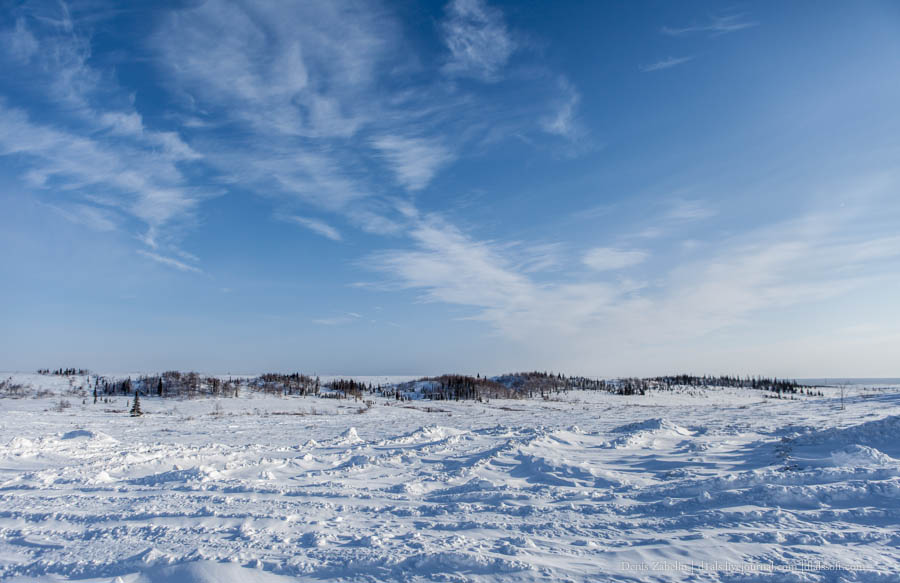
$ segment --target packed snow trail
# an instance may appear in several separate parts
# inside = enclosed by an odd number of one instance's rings
[[[368,409],[350,400],[248,396],[217,401],[142,399],[145,417],[129,418],[125,399],[54,409],[56,397],[1,400],[0,447],[0,579],[19,581],[73,580],[138,582],[433,581],[897,581],[900,571],[900,392],[856,393],[842,411],[834,398],[764,399],[750,390],[693,390],[628,397],[576,390],[553,400],[412,403],[378,400]]]

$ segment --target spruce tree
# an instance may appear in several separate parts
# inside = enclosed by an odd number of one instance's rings
[[[142,412],[140,406],[139,395],[139,391],[135,390],[135,393],[133,405],[129,414],[133,417],[141,416]]]

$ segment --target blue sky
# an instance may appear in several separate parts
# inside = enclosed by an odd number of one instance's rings
[[[0,340],[0,370],[80,365],[103,371],[185,369],[235,373],[274,370],[352,374],[489,373],[532,368],[599,375],[650,374],[681,371],[799,376],[896,376],[900,331],[900,188],[900,6],[893,2],[752,3],[688,2],[343,2],[232,1],[119,3],[14,2],[0,9],[0,302],[5,333]]]

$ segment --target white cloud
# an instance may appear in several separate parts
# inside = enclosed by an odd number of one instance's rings
[[[194,218],[201,202],[236,187],[278,199],[278,206],[289,214],[301,203],[335,214],[366,232],[396,235],[415,219],[393,200],[397,195],[380,185],[372,162],[383,161],[403,189],[413,192],[425,189],[439,172],[453,162],[463,147],[476,141],[503,116],[509,120],[503,131],[533,131],[536,118],[546,132],[572,138],[580,133],[576,110],[581,96],[573,86],[560,77],[561,98],[541,98],[512,113],[443,78],[424,82],[418,78],[402,91],[387,91],[382,78],[420,67],[401,36],[402,28],[390,12],[350,0],[289,4],[271,0],[248,3],[211,0],[160,13],[149,46],[163,86],[175,103],[165,103],[165,119],[183,122],[175,131],[161,131],[156,119],[136,109],[134,96],[118,85],[115,68],[92,56],[91,25],[69,14],[65,4],[50,6],[40,19],[28,18],[3,31],[1,63],[28,75],[32,88],[59,107],[38,124],[23,111],[0,104],[0,154],[20,154],[22,179],[35,191],[62,193],[92,211],[80,210],[79,220],[101,228],[104,214],[114,208],[124,227],[132,217],[146,225],[137,239],[153,251],[177,249],[178,229]],[[496,81],[517,47],[500,11],[477,0],[456,0],[448,4],[440,32],[450,54],[441,71],[446,75]],[[342,234],[322,220],[299,217],[297,224],[337,241]],[[559,262],[548,253],[538,254],[527,262],[533,270],[551,269]],[[191,186],[202,173],[201,187]]]
[[[500,11],[487,5],[481,0],[452,0],[447,6],[447,16],[442,25],[444,40],[450,52],[450,57],[444,67],[444,71],[451,75],[475,77],[487,81],[495,80],[517,47],[508,33]]]
[[[609,204],[601,204],[573,212],[571,217],[582,220],[591,220],[601,218],[610,215],[615,209],[617,205]]]
[[[648,252],[637,250],[623,250],[605,247],[600,247],[589,250],[583,257],[583,263],[595,271],[617,270],[636,265],[645,261],[649,256]]]
[[[103,112],[100,117],[101,123],[109,128],[110,132],[117,135],[139,136],[143,134],[144,129],[142,117],[136,112]]]
[[[450,303],[478,306],[485,308],[523,301],[534,292],[527,277],[510,269],[511,263],[489,244],[471,240],[455,227],[435,216],[430,216],[417,224],[410,234],[419,249],[408,251],[390,251],[373,254],[366,260],[365,265],[395,275],[404,287],[424,288],[430,299]]]
[[[707,33],[711,36],[717,36],[739,31],[756,26],[760,23],[748,19],[746,14],[732,14],[720,16],[711,16],[707,22],[681,27],[672,27],[666,26],[662,28],[662,33],[672,36],[682,36],[699,33]]]
[[[665,233],[661,228],[652,226],[641,229],[633,234],[636,237],[650,239],[658,238],[664,235]]]
[[[9,56],[18,61],[23,62],[28,62],[39,50],[40,46],[36,38],[25,25],[24,20],[18,19],[16,22],[15,28],[9,31],[0,32],[0,45]]]
[[[140,249],[136,251],[137,253],[147,258],[166,266],[175,268],[176,270],[187,272],[202,273],[202,270],[192,265],[190,265],[182,261],[153,252]]]
[[[368,139],[347,139],[379,127],[381,135],[393,137],[395,128],[404,129],[409,117],[389,112],[390,100],[380,86],[379,72],[405,58],[399,51],[398,26],[386,13],[352,1],[285,3],[270,0],[244,4],[212,0],[199,6],[174,12],[152,40],[172,92],[187,96],[185,118],[210,115],[239,132],[243,139],[225,142],[213,136],[199,140],[205,161],[214,167],[225,185],[236,184],[279,199],[283,208],[299,200],[328,212],[341,214],[352,223],[369,232],[393,232],[398,228],[384,212],[386,207],[366,170],[371,152]],[[421,138],[422,148],[415,150],[416,142],[385,141],[385,147],[393,146],[389,160],[402,183],[412,189],[422,188],[432,176],[440,150],[425,148],[429,140]],[[194,131],[207,136],[210,128],[194,123]],[[415,153],[431,157],[416,168]]]
[[[155,38],[155,44],[176,87],[259,132],[275,135],[315,138],[350,137],[374,114],[377,105],[367,101],[379,61],[391,47],[393,23],[349,1],[291,3],[268,1],[241,4],[219,0],[211,0],[199,6],[175,12]]]
[[[85,204],[101,201],[100,206],[114,207],[146,224],[146,233],[140,238],[153,247],[158,236],[168,236],[163,228],[188,218],[200,200],[212,193],[188,186],[179,164],[200,159],[199,155],[176,132],[148,130],[133,104],[133,97],[118,86],[112,69],[105,69],[91,62],[91,37],[80,23],[73,20],[65,3],[37,6],[24,4],[18,11],[33,17],[17,19],[15,30],[10,33],[18,60],[7,61],[11,74],[26,75],[36,100],[46,99],[45,105],[52,105],[45,121],[34,123],[23,110],[9,107],[0,101],[0,126],[5,132],[0,138],[0,155],[15,153],[24,156],[18,168],[30,188],[69,196],[80,201],[67,206],[71,219],[96,228],[112,230],[108,210]]]
[[[454,161],[464,144],[478,138],[486,127],[497,127],[494,116],[508,116],[524,129],[535,116],[501,111],[493,104],[443,81],[411,80],[403,91],[389,91],[381,79],[421,67],[401,36],[402,28],[387,11],[366,9],[369,5],[343,0],[321,3],[286,4],[272,1],[237,4],[223,0],[211,0],[200,5],[173,12],[152,40],[171,92],[184,97],[184,119],[213,117],[240,133],[241,139],[233,142],[201,137],[210,130],[194,123],[192,145],[228,184],[239,184],[291,204],[292,198],[342,216],[369,233],[398,233],[405,221],[373,171],[372,158],[384,161],[398,185],[412,193],[426,188],[440,171]],[[477,0],[459,0],[449,4],[440,29],[451,54],[443,69],[446,74],[495,80],[516,48],[499,11]],[[573,139],[581,131],[577,119],[578,92],[563,79],[563,97],[549,104],[556,109],[541,122],[544,130]],[[528,104],[529,112],[541,105]]]
[[[558,83],[563,97],[557,100],[555,108],[552,113],[541,118],[540,123],[542,129],[548,133],[572,139],[577,137],[583,132],[577,120],[577,110],[581,97],[577,90],[564,78],[560,78]]]
[[[373,146],[379,150],[386,159],[394,172],[399,183],[410,191],[422,190],[432,179],[437,171],[453,159],[453,154],[434,139],[414,138],[395,136],[384,136],[373,140]]]
[[[152,156],[139,144],[94,139],[49,126],[33,123],[24,112],[6,107],[0,102],[0,155],[19,154],[29,158],[29,169],[24,176],[33,188],[48,188],[51,184],[54,188],[70,191],[86,189],[108,191],[110,195],[106,200],[142,220],[153,230],[191,211],[200,200],[195,190],[187,188],[183,175],[176,165],[177,158]]]
[[[676,198],[670,201],[670,208],[664,217],[670,220],[683,221],[690,221],[706,219],[716,215],[717,211],[701,200],[691,200],[679,198]]]
[[[286,218],[288,220],[304,227],[320,235],[335,241],[340,241],[342,238],[340,233],[335,228],[320,220],[298,216],[291,216]]]
[[[519,259],[515,263],[516,269],[526,273],[533,273],[553,270],[559,268],[564,262],[564,246],[560,243],[547,243],[530,245],[521,250]]]
[[[652,72],[672,68],[690,61],[694,58],[693,56],[679,57],[674,57],[670,56],[668,57],[647,65],[641,66],[640,69],[643,72]]]
[[[350,324],[358,321],[364,317],[362,315],[354,312],[347,312],[342,315],[338,316],[323,318],[313,319],[312,322],[319,325],[328,326],[337,326]]]
[[[114,213],[109,210],[87,205],[77,204],[60,205],[48,204],[44,205],[53,210],[62,216],[67,220],[73,223],[79,224],[96,231],[106,232],[116,230],[118,226],[118,222]]]
[[[425,300],[473,308],[472,318],[489,324],[515,347],[510,366],[521,366],[532,357],[567,366],[596,368],[611,364],[646,371],[645,359],[654,354],[672,363],[691,356],[688,346],[732,326],[748,325],[754,315],[791,307],[811,305],[873,286],[897,285],[900,271],[900,239],[895,235],[874,238],[863,229],[848,237],[843,216],[809,217],[761,228],[707,249],[711,253],[660,272],[651,284],[620,279],[602,279],[607,270],[634,264],[646,258],[644,252],[598,249],[585,256],[587,272],[571,275],[569,280],[540,281],[510,254],[513,247],[474,239],[436,216],[422,218],[411,233],[415,249],[373,253],[364,265],[388,275],[387,285],[420,290]]]

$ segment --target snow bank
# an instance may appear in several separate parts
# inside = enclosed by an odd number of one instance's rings
[[[639,422],[626,424],[613,429],[613,433],[623,434],[605,443],[605,447],[614,449],[627,448],[646,448],[665,447],[660,445],[660,441],[689,437],[693,436],[693,432],[681,426],[662,418],[653,418]]]

